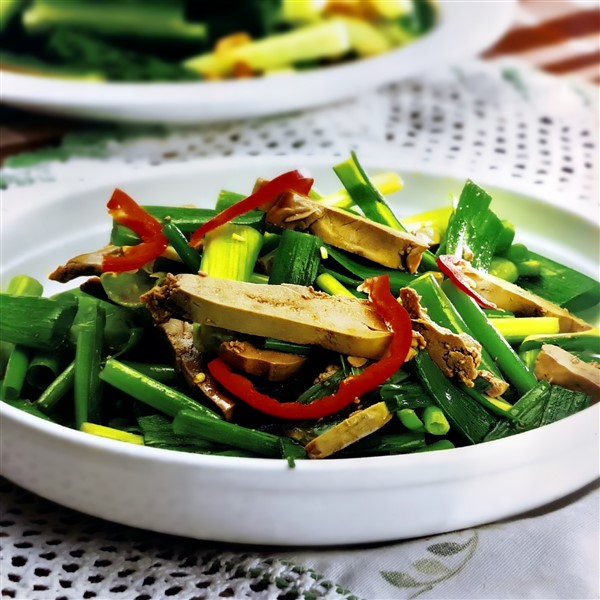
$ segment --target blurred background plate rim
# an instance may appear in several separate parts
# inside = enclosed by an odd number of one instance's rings
[[[431,32],[407,45],[378,56],[303,72],[243,80],[198,82],[148,83],[107,82],[97,83],[44,77],[0,70],[2,102],[16,107],[65,116],[125,122],[187,124],[265,116],[315,107],[351,97],[357,94],[477,55],[498,40],[511,24],[517,0],[504,0],[500,2],[440,2],[440,22]],[[169,115],[169,109],[177,111]]]

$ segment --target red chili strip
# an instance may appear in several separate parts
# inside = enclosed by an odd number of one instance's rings
[[[103,257],[102,272],[124,272],[139,269],[147,263],[161,255],[168,245],[168,241],[162,232],[162,226],[158,220],[153,217],[135,202],[129,195],[117,188],[113,193],[107,205],[108,212],[117,223],[129,227],[141,238],[142,242],[138,245],[125,247],[121,255],[108,255]]]
[[[226,208],[197,229],[193,234],[188,244],[196,249],[200,246],[203,238],[207,233],[239,216],[270,202],[286,191],[291,190],[301,194],[308,195],[314,180],[306,177],[296,169],[282,174],[269,181],[248,197]]]
[[[436,262],[441,272],[447,276],[457,287],[476,301],[481,307],[489,309],[497,309],[497,305],[489,301],[478,293],[471,285],[470,281],[460,268],[461,259],[452,255],[442,255],[437,257]]]
[[[228,391],[260,412],[279,418],[289,420],[317,419],[336,413],[348,406],[356,399],[383,383],[401,367],[410,351],[412,340],[412,325],[410,317],[404,308],[399,304],[390,291],[388,274],[368,279],[363,283],[362,290],[367,291],[376,311],[384,321],[392,336],[387,355],[377,362],[366,367],[361,374],[348,377],[340,383],[338,390],[335,394],[325,396],[308,404],[293,402],[282,403],[268,395],[258,392],[250,380],[234,371],[219,357],[208,363],[208,369],[215,379]]]

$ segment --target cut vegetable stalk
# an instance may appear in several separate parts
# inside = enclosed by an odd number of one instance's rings
[[[197,43],[205,41],[207,37],[206,24],[189,22],[185,17],[182,3],[175,2],[143,4],[112,2],[110,8],[100,9],[102,3],[88,2],[57,2],[50,0],[35,0],[22,15],[23,25],[28,32],[34,35],[43,34],[57,27],[91,31],[104,36],[133,36],[139,38],[159,39],[168,40],[172,43],[179,41],[193,41]],[[139,27],[132,27],[132,23],[140,23]]]
[[[68,340],[68,332],[77,311],[77,300],[73,299],[62,301],[41,297],[29,297],[12,295],[3,293],[0,297],[0,337],[3,341],[31,348],[42,350],[52,350],[58,348]]]
[[[374,434],[362,439],[345,449],[342,453],[345,457],[356,456],[374,456],[404,454],[411,453],[420,449],[425,448],[425,438],[423,432],[412,431],[398,434]]]
[[[23,346],[17,345],[11,351],[2,383],[0,396],[2,400],[16,400],[21,398],[22,390],[25,383],[27,371],[30,363],[30,351]]]
[[[214,277],[239,281],[249,281],[252,276],[257,258],[261,248],[263,237],[261,233],[252,227],[227,223],[208,233],[204,239],[204,244],[200,267],[200,271]]]
[[[165,384],[172,384],[176,382],[177,378],[177,374],[175,369],[172,365],[133,361],[127,360],[123,360],[122,363],[128,367],[137,371],[150,378]]]
[[[280,440],[279,436],[226,422],[209,418],[196,411],[182,410],[175,417],[172,425],[174,433],[213,442],[222,443],[226,440],[227,445],[250,451],[263,456],[274,457],[280,457]]]
[[[555,261],[529,250],[529,258],[540,263],[540,273],[539,277],[519,280],[519,284],[528,291],[573,312],[578,312],[597,305],[600,300],[600,283],[595,279]]]
[[[537,385],[524,395],[515,403],[510,412],[512,420],[504,419],[499,421],[496,425],[485,437],[484,441],[492,441],[510,436],[524,430],[528,430],[538,426],[541,422],[550,390],[550,384],[545,381],[540,381]]]
[[[75,361],[74,382],[75,414],[75,422],[78,429],[85,422],[99,423],[101,416],[102,386],[99,376],[101,368],[103,345],[103,334],[105,319],[104,309],[93,299],[81,299],[80,306],[81,319],[78,328]]]
[[[540,426],[556,422],[580,411],[588,407],[591,403],[592,397],[583,392],[572,391],[554,384],[551,388],[542,417],[540,422]]]
[[[190,397],[158,381],[152,379],[119,361],[109,358],[100,374],[101,380],[129,395],[141,402],[173,418],[180,411],[186,409],[197,411],[205,416],[215,420],[220,419],[218,415]]]
[[[425,431],[432,435],[445,435],[450,429],[450,425],[444,413],[436,406],[431,405],[425,408],[422,414],[422,419]]]
[[[26,275],[16,275],[11,278],[4,293],[19,296],[40,297],[43,293],[43,285],[37,280]]]
[[[316,279],[316,283],[319,288],[330,295],[338,295],[352,298],[357,297],[330,273],[321,273]]]
[[[490,322],[499,333],[506,339],[509,344],[514,345],[521,343],[527,337],[533,335],[543,335],[548,336],[554,334],[558,334],[560,330],[560,323],[558,317],[516,317],[514,318],[491,318]]]
[[[406,230],[415,233],[420,230],[433,229],[440,233],[440,235],[444,235],[446,231],[448,222],[453,210],[452,206],[445,207],[431,210],[404,217],[400,219],[401,223]]]
[[[50,383],[56,379],[61,369],[62,357],[61,353],[54,351],[37,351],[32,356],[27,370],[26,379],[27,383],[34,388],[40,390],[46,389]]]
[[[19,345],[10,345],[5,337],[3,331],[1,337],[3,343],[6,344],[5,350],[8,354],[8,359],[3,374],[3,379],[0,390],[0,398],[7,400],[11,399],[14,400],[20,398],[23,386],[26,380],[30,357],[30,350]],[[11,278],[6,289],[6,293],[16,297],[22,296],[31,297],[40,297],[43,292],[43,287],[41,283],[34,278],[24,275],[16,275]]]
[[[549,344],[558,346],[565,350],[576,354],[585,353],[594,356],[600,355],[600,329],[595,328],[585,331],[573,332],[549,335],[531,335],[526,337],[519,346],[519,353],[534,350],[539,350],[543,344]]]
[[[241,194],[227,190],[220,190],[215,206],[217,213],[222,211],[239,202],[246,197],[242,194]]]
[[[458,258],[470,260],[474,267],[487,269],[492,259],[498,239],[504,229],[500,220],[489,208],[492,198],[488,193],[469,179],[464,186],[457,205],[449,221],[444,240],[438,251],[438,256],[446,254],[452,255]]]
[[[452,383],[433,362],[428,353],[420,351],[412,362],[420,381],[434,402],[441,408],[451,425],[468,443],[475,444],[481,442],[485,437],[499,421],[498,417],[491,414],[484,408]]]
[[[423,422],[416,413],[414,409],[406,408],[399,410],[395,413],[404,427],[411,431],[424,432],[425,430]]]
[[[220,53],[213,52],[188,59],[183,63],[186,68],[206,76],[226,76],[231,74],[236,64],[243,64],[253,71],[273,70],[293,63],[330,57],[335,59],[351,49],[347,28],[338,20],[308,26],[235,47],[228,51]]]
[[[353,151],[350,158],[334,167],[333,169],[355,204],[360,207],[366,217],[376,222],[401,231],[406,231],[388,205],[384,197],[365,172],[358,161],[356,155]]]
[[[455,447],[454,443],[447,439],[442,439],[436,441],[421,448],[415,450],[415,452],[427,452],[443,450],[447,450],[454,449]]]
[[[378,173],[370,176],[370,180],[377,190],[383,197],[399,191],[403,189],[404,183],[402,179],[397,173],[391,172],[387,173]],[[353,208],[356,204],[346,189],[344,188],[336,192],[327,195],[319,199],[322,204],[339,208],[348,209]]]
[[[73,388],[75,375],[75,361],[72,361],[57,377],[41,394],[35,402],[36,407],[44,413],[49,414]]]
[[[536,385],[537,381],[534,375],[526,366],[504,338],[495,328],[475,301],[456,287],[452,282],[447,281],[442,284],[442,288],[448,297],[467,324],[473,335],[489,353],[509,382],[514,385],[520,394],[526,393]]]
[[[118,441],[139,445],[144,445],[144,439],[142,436],[110,427],[100,425],[88,422],[83,422],[79,428],[82,432]]]
[[[190,272],[197,273],[200,267],[201,260],[199,252],[188,245],[188,240],[179,228],[169,219],[163,223],[162,232]]]
[[[285,229],[282,233],[270,274],[269,284],[277,284],[288,283],[307,286],[313,285],[317,276],[321,258],[320,250],[323,242],[316,236],[292,230]]]

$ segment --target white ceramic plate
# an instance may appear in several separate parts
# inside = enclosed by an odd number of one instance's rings
[[[473,526],[511,516],[554,500],[575,490],[598,477],[598,405],[539,430],[476,446],[416,455],[299,462],[292,471],[283,460],[201,456],[130,445],[99,438],[45,422],[1,403],[2,426],[1,430],[2,474],[23,487],[66,506],[116,522],[167,533],[230,542],[287,545],[323,545],[381,541],[427,535]],[[271,177],[291,168],[308,168],[324,192],[340,188],[330,167],[340,160],[311,157],[243,157],[156,167],[127,180],[112,180],[78,189],[54,187],[13,205],[10,192],[3,196],[2,243],[2,278],[23,272],[42,279],[58,264],[78,253],[103,245],[110,229],[104,205],[117,184],[142,203],[190,203],[211,206],[220,187],[246,192],[257,176]],[[598,225],[531,197],[487,186],[494,195],[495,211],[515,223],[520,239],[535,249],[593,274],[599,272],[591,248],[598,247]],[[392,201],[399,215],[442,205],[450,192],[459,193],[465,179],[424,173],[396,163],[363,161],[370,172],[393,169],[402,172],[407,186]],[[48,294],[62,288],[56,284],[47,286]]]
[[[184,124],[255,117],[314,107],[353,96],[367,90],[474,56],[493,44],[511,24],[515,0],[504,0],[500,2],[440,2],[440,20],[438,26],[425,36],[411,44],[380,56],[322,69],[259,79],[219,82],[189,83],[160,83],[142,84],[77,82],[1,71],[1,101],[22,108],[80,118],[130,122]]]

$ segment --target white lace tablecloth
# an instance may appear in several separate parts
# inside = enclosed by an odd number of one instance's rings
[[[65,509],[0,480],[1,597],[34,600],[97,598],[134,600],[234,598],[292,600],[299,599],[486,598],[586,599],[599,597],[599,563],[600,494],[598,482],[548,507],[499,523],[449,534],[389,544],[327,549],[290,549],[242,547],[176,538],[112,524]],[[91,178],[110,177],[170,161],[184,161],[191,158],[249,154],[326,154],[344,156],[353,148],[362,156],[381,155],[439,166],[443,170],[496,181],[556,203],[567,203],[581,213],[600,215],[598,201],[598,89],[580,81],[543,76],[517,63],[483,63],[474,61],[424,78],[400,83],[332,107],[270,119],[176,130],[91,126],[67,136],[59,147],[10,158],[2,171],[3,205],[49,183],[65,186]]]

